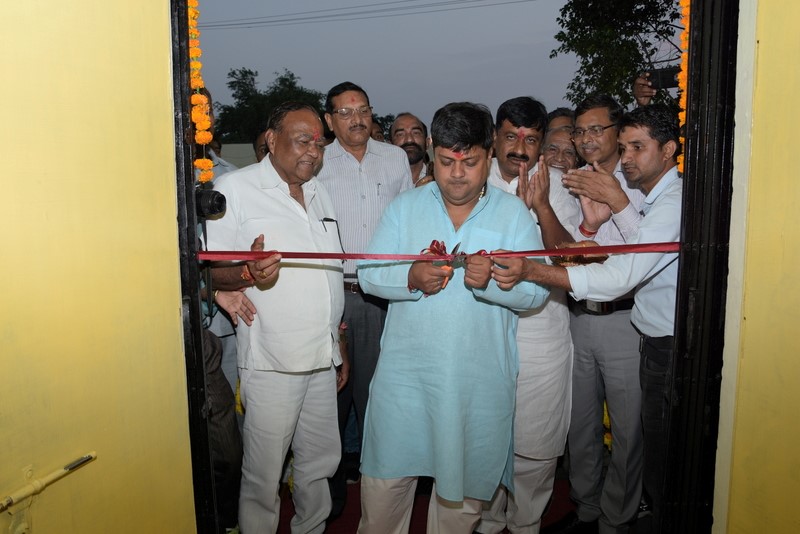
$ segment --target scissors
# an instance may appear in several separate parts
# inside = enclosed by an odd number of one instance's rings
[[[463,253],[459,254],[458,252],[461,243],[460,242],[454,246],[450,253],[454,258],[448,262],[443,262],[441,267],[449,272],[442,284],[441,290],[445,289],[452,275],[454,268],[456,268],[464,266],[464,258],[467,256]],[[442,262],[435,262],[437,265]]]

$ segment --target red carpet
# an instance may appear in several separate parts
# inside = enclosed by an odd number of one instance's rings
[[[326,530],[326,534],[352,534],[356,532],[361,513],[360,508],[360,484],[350,484],[348,488],[347,504],[341,516],[329,524]],[[569,499],[569,481],[556,479],[552,502],[543,519],[543,527],[560,519],[575,507]],[[410,534],[425,534],[429,496],[423,495],[418,495],[415,500],[410,527]],[[294,514],[294,509],[288,491],[282,500],[281,515],[278,534],[290,534],[289,522]]]

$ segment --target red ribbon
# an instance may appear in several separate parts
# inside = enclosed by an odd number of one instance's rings
[[[198,259],[202,261],[257,261],[279,253],[283,259],[321,259],[356,260],[360,259],[373,260],[418,261],[453,261],[455,256],[448,254],[377,254],[355,253],[295,252],[273,251],[198,251]],[[680,243],[675,242],[660,243],[580,247],[495,253],[487,254],[491,256],[504,258],[611,254],[634,253],[663,253],[680,251]]]

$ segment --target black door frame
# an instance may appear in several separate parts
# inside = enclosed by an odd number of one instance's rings
[[[175,148],[176,160],[179,256],[182,294],[181,309],[184,336],[191,458],[197,534],[215,534],[219,531],[216,513],[213,474],[207,420],[204,414],[206,391],[202,344],[202,321],[200,291],[200,272],[197,257],[198,248],[197,221],[195,206],[195,179],[192,165],[194,148],[190,110],[189,52],[188,41],[188,13],[186,0],[170,0],[171,16]]]
[[[713,503],[723,357],[733,174],[734,123],[739,7],[739,0],[693,0],[691,4],[688,91],[683,211],[675,339],[675,360],[673,368],[672,408],[669,427],[667,476],[665,482],[666,508],[661,529],[653,532],[690,534],[710,532],[713,522]]]

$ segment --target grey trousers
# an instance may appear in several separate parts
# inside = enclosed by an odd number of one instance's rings
[[[369,295],[345,291],[345,306],[343,318],[348,327],[346,333],[351,368],[349,384],[340,395],[340,410],[349,410],[350,402],[342,397],[350,394],[355,408],[360,436],[363,436],[364,417],[368,400],[370,383],[374,374],[380,351],[380,343],[386,316],[388,304],[385,300]]]
[[[641,390],[639,378],[639,336],[630,322],[630,311],[620,311],[604,316],[596,316],[578,310],[571,312],[571,329],[574,347],[573,386],[573,401],[568,443],[570,458],[571,495],[578,505],[577,514],[582,521],[599,520],[600,532],[628,532],[628,522],[636,517],[641,497],[643,457],[643,435],[641,419]],[[611,458],[605,477],[603,477],[603,431],[602,424],[604,399],[607,403],[611,423],[612,443]]]

